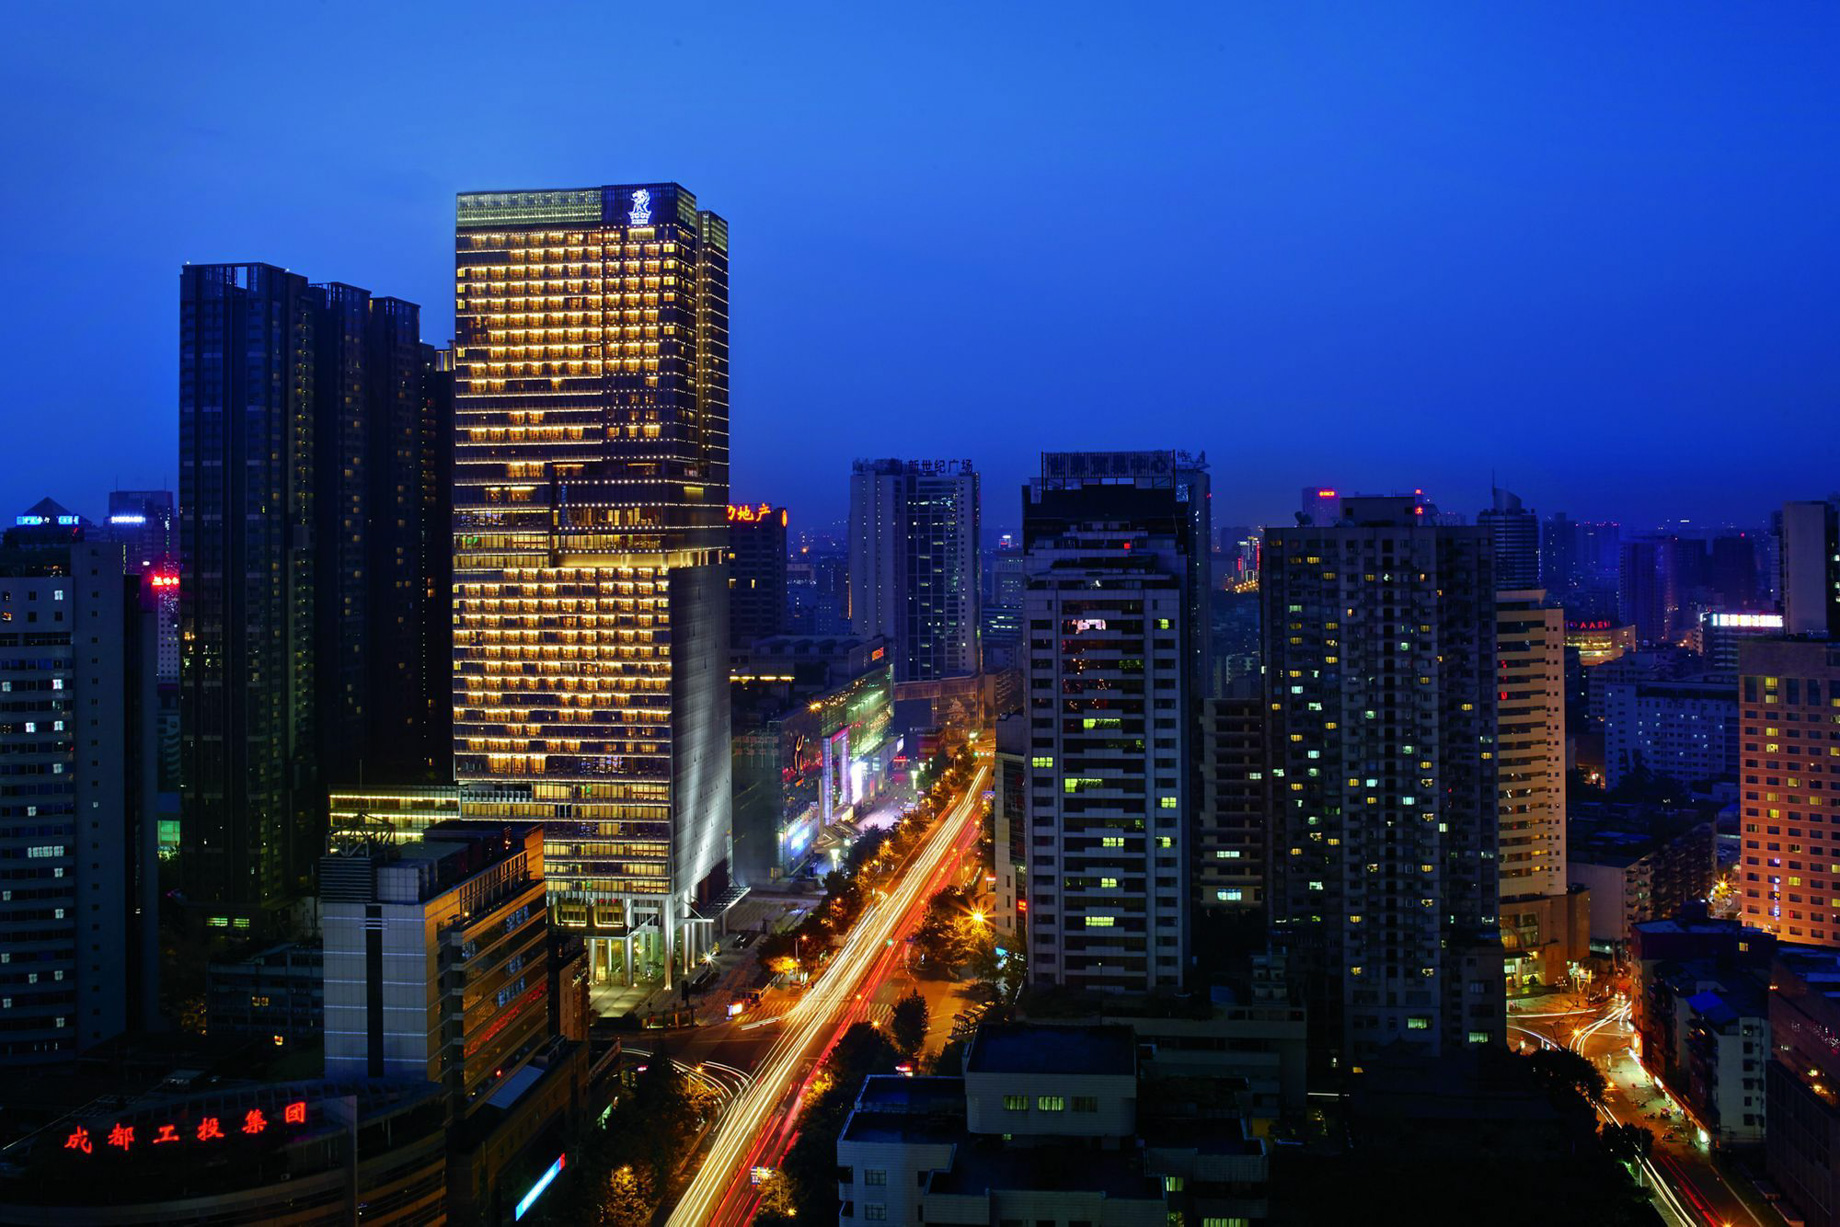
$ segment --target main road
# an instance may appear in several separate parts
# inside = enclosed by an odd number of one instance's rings
[[[885,896],[866,907],[825,970],[776,1023],[781,1028],[770,1049],[755,1067],[752,1080],[728,1108],[704,1159],[667,1221],[670,1227],[722,1227],[749,1222],[759,1200],[749,1174],[755,1166],[776,1166],[793,1139],[798,1108],[815,1069],[836,1039],[864,1014],[868,1002],[899,963],[904,939],[917,927],[931,894],[949,882],[980,833],[980,804],[990,767],[980,762],[964,794],[922,842]]]

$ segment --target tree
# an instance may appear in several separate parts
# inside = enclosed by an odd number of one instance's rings
[[[929,1025],[929,1010],[925,998],[916,990],[898,999],[893,1008],[890,1030],[896,1047],[911,1058],[919,1055],[924,1047]]]
[[[598,1221],[606,1227],[647,1227],[654,1215],[657,1200],[652,1178],[642,1165],[623,1164],[612,1172],[607,1179]]]
[[[683,1075],[661,1043],[635,1082],[633,1095],[634,1119],[644,1124],[638,1140],[639,1147],[651,1163],[653,1177],[660,1186],[667,1183],[694,1123],[694,1110]]]
[[[1602,1139],[1606,1152],[1616,1159],[1626,1163],[1635,1163],[1648,1159],[1653,1151],[1654,1135],[1648,1128],[1637,1124],[1606,1124],[1602,1131]]]
[[[1527,1057],[1530,1068],[1554,1096],[1575,1095],[1594,1105],[1601,1101],[1607,1089],[1606,1077],[1595,1064],[1577,1052],[1561,1048],[1542,1048]]]

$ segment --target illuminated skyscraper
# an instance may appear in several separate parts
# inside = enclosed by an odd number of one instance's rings
[[[544,819],[549,896],[558,923],[585,932],[599,973],[655,966],[668,977],[674,956],[691,959],[728,892],[730,781],[726,560],[728,487],[727,224],[676,183],[465,194],[457,200],[454,569],[454,737],[456,778],[477,798],[513,781],[531,789],[530,812]],[[501,812],[485,800],[462,809],[482,817]]]

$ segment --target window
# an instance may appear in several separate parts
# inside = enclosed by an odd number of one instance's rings
[[[1008,1111],[1026,1111],[1028,1107],[1027,1097],[1023,1095],[1004,1095],[1003,1100],[1003,1108]]]
[[[1243,896],[1243,888],[1223,888],[1216,891],[1217,901],[1240,901]]]
[[[1052,756],[1037,755],[1032,757],[1031,764],[1033,768],[1040,769],[1052,768],[1054,761]]]
[[[1112,916],[1103,916],[1089,915],[1084,918],[1086,927],[1114,927],[1117,919]]]
[[[1058,1112],[1065,1110],[1065,1099],[1061,1096],[1042,1095],[1037,1098],[1037,1110]]]
[[[887,1185],[887,1169],[869,1169],[865,1168],[863,1185],[881,1187]]]
[[[1075,1096],[1072,1100],[1072,1111],[1092,1113],[1097,1111],[1097,1098],[1092,1096]]]
[[[1491,1038],[1490,1034],[1486,1031],[1470,1031],[1468,1034],[1468,1042],[1475,1044],[1486,1044],[1490,1042]]]
[[[880,1222],[887,1222],[887,1208],[884,1203],[876,1202],[866,1202],[863,1206],[863,1217],[865,1221]]]
[[[1165,1193],[1173,1193],[1183,1191],[1185,1183],[1184,1178],[1178,1175],[1166,1175],[1164,1179]]]
[[[1159,807],[1163,809],[1174,809],[1178,807],[1178,799],[1174,796],[1164,796],[1159,799]]]

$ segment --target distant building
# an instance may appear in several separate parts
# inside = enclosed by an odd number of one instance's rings
[[[1731,675],[1713,675],[1695,679],[1669,680],[1634,680],[1611,682],[1605,689],[1605,762],[1608,787],[1615,789],[1631,773],[1643,771],[1687,785],[1736,774],[1739,738],[1737,690]]]
[[[1314,1050],[1344,1069],[1395,1043],[1431,1056],[1504,1040],[1499,906],[1499,762],[1477,751],[1497,737],[1496,608],[1492,542],[1486,529],[1428,525],[1415,497],[1347,498],[1338,526],[1271,529],[1263,567],[1266,727],[1273,798],[1270,912],[1305,984]],[[1379,766],[1415,763],[1409,776]]]
[[[1588,668],[1621,658],[1626,653],[1635,650],[1637,644],[1635,627],[1628,625],[1615,625],[1609,618],[1583,621],[1567,621],[1565,645],[1578,651],[1581,665]]]
[[[923,461],[858,460],[851,471],[849,537],[849,605],[852,631],[859,636],[882,636],[890,644],[897,682],[926,681],[975,674],[979,669],[979,477],[969,460]]]
[[[1668,622],[1666,592],[1661,572],[1661,555],[1659,546],[1653,541],[1635,541],[1622,544],[1618,576],[1618,614],[1621,622],[1635,627],[1638,640],[1644,644],[1660,642],[1665,638]]]
[[[1840,851],[1840,814],[1836,813],[1835,789],[1840,787],[1840,761],[1833,757],[1833,721],[1840,702],[1840,644],[1809,640],[1780,642],[1753,640],[1740,644],[1739,733],[1743,747],[1740,813],[1743,922],[1772,933],[1781,941],[1840,947],[1840,882],[1834,874],[1834,858],[1816,850]]]
[[[781,634],[787,630],[788,590],[787,511],[765,503],[754,505],[729,505],[727,511],[730,536],[728,549],[730,644],[731,652],[742,650],[755,640]]]
[[[1785,631],[1790,634],[1840,638],[1840,503],[1831,500],[1786,502],[1781,510],[1778,537],[1780,607],[1785,617]]]
[[[156,1018],[157,923],[156,802],[156,637],[154,619],[141,605],[138,578],[122,576],[122,547],[105,542],[67,541],[0,548],[0,787],[0,827],[7,834],[5,891],[1,893],[0,992],[4,998],[0,1067],[65,1061],[121,1033],[150,1026]]]
[[[1697,647],[1712,672],[1735,676],[1738,668],[1739,646],[1743,640],[1780,638],[1784,635],[1785,622],[1782,614],[1727,611],[1704,611],[1700,616]]]
[[[1496,581],[1501,590],[1531,590],[1540,588],[1540,540],[1539,521],[1535,511],[1523,507],[1520,499],[1508,490],[1493,488],[1493,505],[1477,514],[1476,525],[1488,529],[1494,544]]]
[[[1589,806],[1574,806],[1568,840],[1568,876],[1571,886],[1587,888],[1590,894],[1590,937],[1594,946],[1608,951],[1628,942],[1635,926],[1647,921],[1671,918],[1690,905],[1704,903],[1717,873],[1713,823],[1695,811],[1662,811],[1643,806],[1599,803]]]

